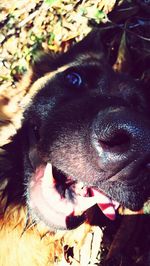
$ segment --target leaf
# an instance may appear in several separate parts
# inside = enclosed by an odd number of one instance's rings
[[[59,0],[45,0],[45,3],[51,6],[56,2]]]
[[[129,73],[130,69],[130,65],[131,67],[130,60],[130,55],[127,48],[126,41],[126,32],[124,31],[121,38],[119,47],[118,52],[117,58],[115,63],[113,67],[114,69],[115,70],[119,72],[128,71]]]
[[[97,10],[95,16],[95,17],[98,23],[99,22],[100,23],[102,19],[103,19],[107,16],[106,15],[102,10]]]
[[[148,200],[144,205],[143,209],[145,214],[150,214],[150,200]]]
[[[51,45],[55,39],[55,35],[52,31],[50,34],[50,36],[48,40],[48,45]]]

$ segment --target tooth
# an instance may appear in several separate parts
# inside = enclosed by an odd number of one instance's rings
[[[114,200],[112,200],[112,202],[114,206],[115,210],[117,210],[120,204],[120,203]]]
[[[83,182],[80,182],[76,185],[81,189],[83,189],[84,185]]]
[[[103,203],[107,204],[108,202],[108,204],[111,203],[112,205],[112,202],[106,195],[101,192],[97,191],[96,189],[92,189],[93,192],[95,197],[97,198],[97,202],[98,204],[100,200],[101,205]]]
[[[112,206],[108,206],[108,207],[102,210],[103,212],[106,216],[110,214],[110,215],[113,214],[111,215],[115,214],[114,208]]]
[[[60,199],[61,198],[59,194],[56,190],[55,185],[55,181],[53,177],[52,170],[52,165],[49,163],[48,162],[44,170],[44,174],[42,180],[42,185],[41,183],[43,197],[47,200],[46,201],[53,205],[54,204],[56,203],[57,204]],[[54,195],[52,197],[52,199],[50,195]]]
[[[76,184],[75,188],[76,194],[80,195],[81,196],[85,196],[87,193],[87,188],[85,187],[84,186],[83,182],[80,182]]]
[[[88,209],[97,203],[96,200],[96,198],[94,197],[84,197],[84,201],[82,196],[78,196],[77,199],[75,206],[75,211],[79,211],[82,212]]]
[[[43,185],[49,186],[54,185],[54,180],[52,172],[52,165],[49,163],[48,162],[44,171],[44,175],[42,181]]]

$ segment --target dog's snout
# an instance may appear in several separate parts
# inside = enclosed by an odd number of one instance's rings
[[[117,108],[115,109],[110,109],[99,113],[94,121],[94,130],[92,136],[92,142],[101,160],[101,166],[106,167],[110,167],[115,169],[130,160],[133,160],[145,154],[150,153],[150,146],[148,141],[150,134],[148,125],[148,121],[143,121],[143,119],[140,120],[136,118],[136,113],[132,113],[132,112],[123,108]]]

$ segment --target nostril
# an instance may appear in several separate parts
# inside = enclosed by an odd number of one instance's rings
[[[101,146],[103,149],[104,150],[120,150],[118,151],[123,150],[121,151],[126,150],[128,150],[130,145],[130,134],[129,136],[128,132],[123,131],[119,131],[117,132],[113,132],[113,134],[108,136],[108,135],[103,138],[99,139],[99,142]]]

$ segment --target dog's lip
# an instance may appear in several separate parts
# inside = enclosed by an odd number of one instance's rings
[[[73,218],[80,216],[88,209],[94,205],[97,204],[106,217],[112,220],[116,219],[115,218],[115,210],[118,208],[119,204],[118,202],[112,200],[101,191],[95,188],[91,187],[90,188],[84,187],[82,183],[74,183],[74,189],[75,195],[73,199],[69,199],[59,194],[58,190],[56,188],[56,182],[53,177],[52,170],[52,166],[49,162],[45,165],[38,166],[30,181],[30,187],[29,191],[30,197],[30,206],[32,210],[36,212],[37,216],[39,213],[39,217],[49,225],[53,225],[58,228],[63,229],[68,229],[67,221],[69,216]]]

